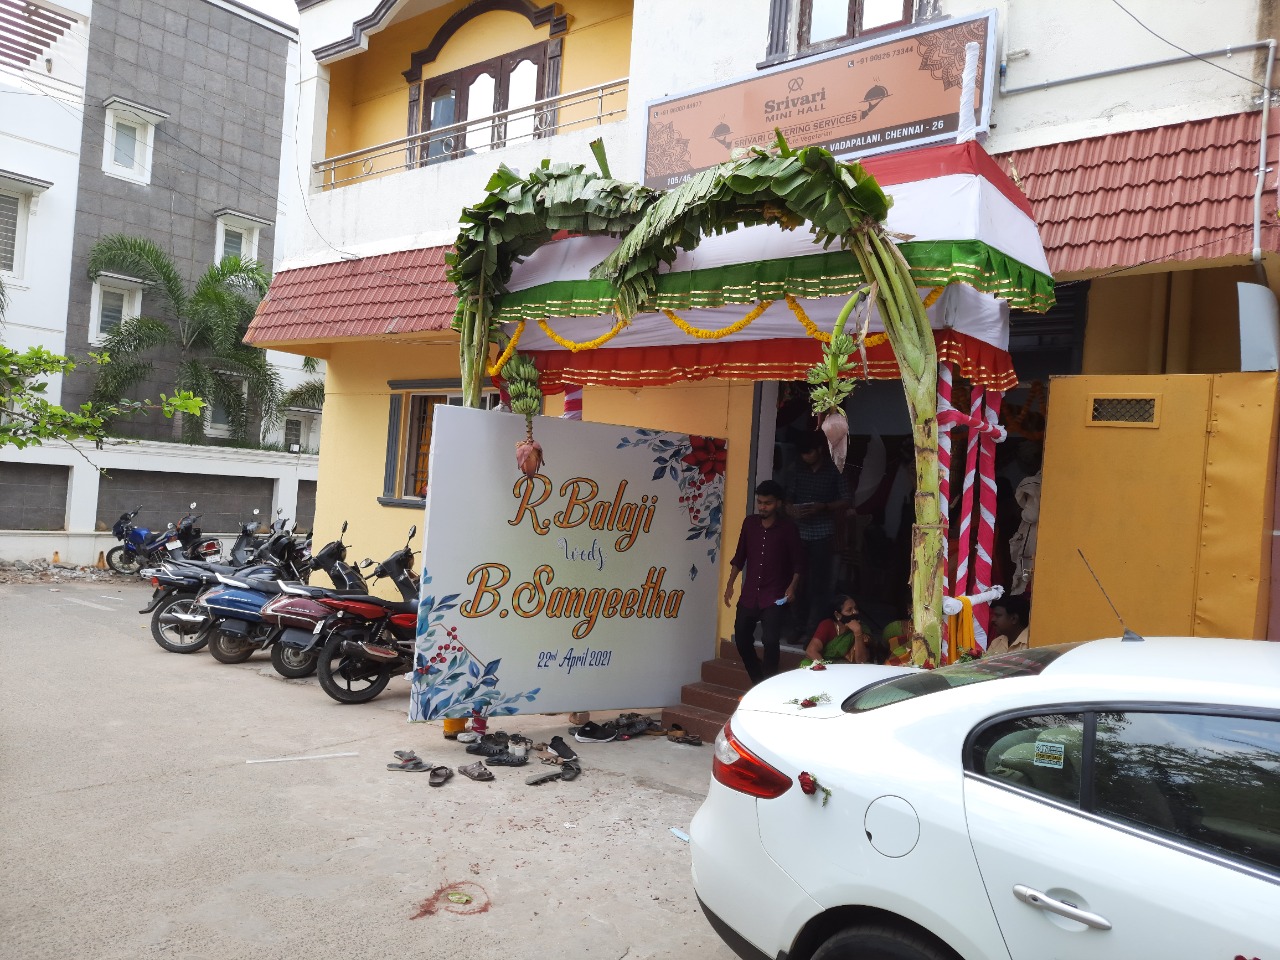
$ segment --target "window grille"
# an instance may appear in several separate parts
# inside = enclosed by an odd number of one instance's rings
[[[1144,397],[1102,398],[1096,397],[1092,399],[1091,422],[1095,423],[1132,424],[1154,424],[1156,420],[1156,399],[1152,397]]]

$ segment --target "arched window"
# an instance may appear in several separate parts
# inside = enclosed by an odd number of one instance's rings
[[[411,68],[403,74],[409,83],[407,135],[427,134],[419,143],[408,150],[407,163],[423,165],[493,149],[543,135],[554,128],[554,111],[531,106],[560,92],[561,40],[557,38],[567,30],[567,21],[554,5],[539,8],[527,0],[478,0],[449,19],[435,35],[428,47],[412,55]],[[447,40],[467,21],[495,9],[522,14],[534,26],[548,25],[551,39],[443,74],[422,79],[424,68],[434,61]],[[492,118],[488,123],[475,125],[481,118]]]

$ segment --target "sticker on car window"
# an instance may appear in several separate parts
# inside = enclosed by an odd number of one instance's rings
[[[1037,739],[1035,746],[1034,766],[1047,767],[1060,770],[1064,768],[1065,745]]]

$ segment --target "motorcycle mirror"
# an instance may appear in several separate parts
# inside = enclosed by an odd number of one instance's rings
[[[411,541],[416,534],[417,530],[416,524],[411,526],[408,536],[408,540]]]
[[[256,507],[252,512],[253,516],[257,516],[260,514],[260,510]]]
[[[345,534],[348,528],[348,524],[347,521],[343,521],[341,528],[341,534],[339,535]]]
[[[364,558],[359,564],[360,569],[367,569],[375,564],[373,562],[370,558]]]
[[[175,526],[173,522],[169,522],[166,527],[170,530],[174,530]]]

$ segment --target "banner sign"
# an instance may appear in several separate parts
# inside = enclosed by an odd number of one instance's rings
[[[773,145],[778,128],[792,148],[818,144],[840,157],[860,156],[953,139],[959,125],[959,105],[966,44],[979,44],[978,79],[975,94],[975,119],[979,133],[988,129],[995,61],[995,11],[928,24],[846,46],[797,66],[779,68],[704,90],[648,103],[644,184],[666,190],[690,178],[692,174],[728,160],[738,148]]]
[[[659,706],[678,702],[681,686],[695,679],[715,640],[726,443],[720,439],[552,418],[537,418],[534,431],[548,458],[540,472],[529,478],[516,469],[515,444],[526,436],[523,416],[438,405],[433,420],[422,583],[410,719],[535,713]]]

